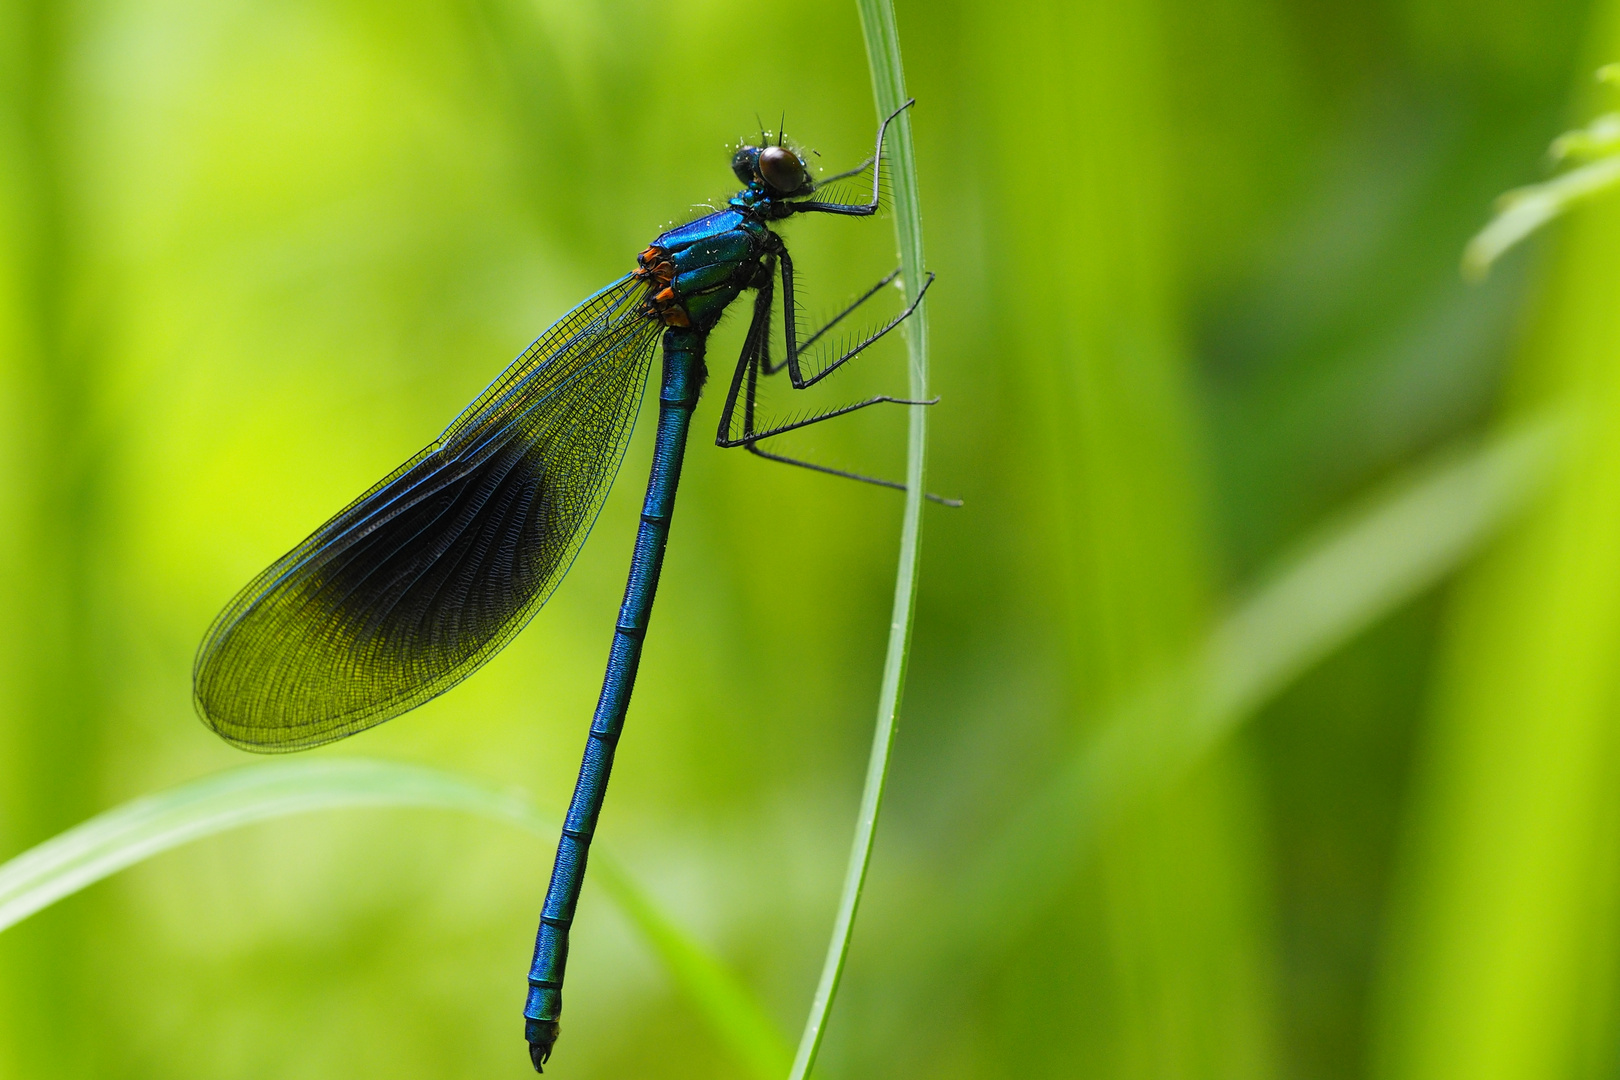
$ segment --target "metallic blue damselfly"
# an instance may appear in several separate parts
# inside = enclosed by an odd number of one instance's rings
[[[317,746],[381,723],[442,693],[472,673],[522,629],[564,577],[597,516],[626,448],[655,345],[662,339],[663,359],[655,448],[631,566],[601,692],[541,913],[524,1012],[532,1062],[540,1070],[557,1039],[569,933],[616,746],[628,707],[664,554],[688,430],[706,374],[705,342],[725,310],[745,291],[754,291],[753,315],[721,409],[716,445],[744,448],[761,457],[892,487],[901,485],[793,459],[762,449],[760,441],[880,403],[914,403],[880,395],[792,422],[760,426],[755,412],[759,380],[786,369],[794,389],[811,387],[885,335],[915,310],[932,276],[899,314],[818,365],[804,351],[895,277],[892,273],[814,334],[798,339],[792,259],[772,225],[801,212],[864,217],[877,212],[884,133],[898,112],[880,125],[874,158],[851,171],[814,182],[803,158],[779,137],[737,149],[731,167],[745,186],[723,209],[660,235],[638,258],[635,270],[574,308],[517,358],[442,434],[251,581],[217,617],[200,646],[194,669],[194,699],[205,724],[234,745],[265,753]],[[870,201],[849,204],[816,198],[818,189],[869,169],[874,174]],[[772,304],[781,280],[785,357],[771,358]]]

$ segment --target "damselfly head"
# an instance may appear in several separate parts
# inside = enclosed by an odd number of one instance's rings
[[[763,183],[771,194],[784,197],[807,195],[815,189],[806,164],[796,152],[781,145],[761,147],[745,146],[736,151],[731,164],[734,172],[744,184]]]

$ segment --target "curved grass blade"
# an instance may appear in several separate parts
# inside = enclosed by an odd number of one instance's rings
[[[917,583],[922,498],[925,490],[926,408],[916,404],[909,409],[905,498],[893,606],[872,746],[849,859],[834,924],[817,987],[790,1073],[791,1080],[804,1080],[815,1062],[845,963],[875,837],[907,665]],[[895,225],[907,301],[918,300],[926,276],[909,110],[900,112],[888,140]],[[873,83],[878,116],[895,114],[908,101],[891,0],[857,0]],[[910,400],[928,400],[928,313],[923,299],[906,325]]]
[[[985,934],[1013,939],[1089,852],[1101,827],[1174,781],[1312,665],[1458,568],[1527,503],[1549,475],[1568,420],[1560,415],[1546,415],[1504,433],[1470,452],[1448,454],[1325,526],[1276,566],[1180,666],[1116,707],[1048,786],[1003,829],[1000,840],[982,846],[989,856],[961,876],[975,885],[960,901],[950,939],[982,942]]]
[[[504,820],[544,833],[544,821],[518,797],[499,794],[432,770],[363,760],[336,760],[252,766],[233,770],[135,800],[91,818],[0,865],[0,932],[62,898],[157,854],[218,833],[295,814],[349,807],[417,806],[459,810]]]
[[[1276,565],[1182,662],[1108,711],[1051,778],[987,839],[973,845],[979,856],[951,871],[951,902],[929,918],[907,925],[894,947],[907,959],[904,974],[925,1009],[944,1012],[972,1006],[961,999],[978,981],[967,973],[979,957],[1003,955],[1024,937],[1091,855],[1108,827],[1182,776],[1318,661],[1451,574],[1520,512],[1551,476],[1570,421],[1561,414],[1547,414],[1494,437],[1479,447],[1443,455],[1328,523]]]
[[[757,998],[711,953],[672,921],[635,885],[617,862],[598,849],[592,851],[592,873],[643,937],[649,943],[688,999],[708,1022],[715,1035],[759,1080],[777,1080],[790,1068],[791,1050]]]
[[[627,445],[659,326],[638,311],[647,284],[627,277],[582,303],[543,334],[427,448],[414,456],[251,581],[219,615],[201,643],[194,670],[194,699],[203,721],[239,748],[288,752],[332,741],[397,716],[454,686],[495,654],[528,622],[566,574],[597,516]]]
[[[1545,182],[1513,190],[1500,197],[1494,218],[1466,244],[1462,262],[1462,274],[1470,281],[1482,280],[1498,258],[1541,227],[1580,203],[1620,185],[1620,156],[1608,156],[1579,167]]]
[[[1461,272],[1467,280],[1481,281],[1502,255],[1549,222],[1578,205],[1620,185],[1620,114],[1610,112],[1598,116],[1585,127],[1563,134],[1552,142],[1548,157],[1557,163],[1583,159],[1586,163],[1546,181],[1507,192],[1497,200],[1495,216],[1466,245],[1461,263]],[[1609,64],[1597,71],[1597,80],[1612,87],[1620,86],[1620,64]]]
[[[357,807],[411,807],[458,811],[512,824],[546,840],[555,832],[555,822],[516,794],[495,791],[450,774],[424,767],[358,759],[256,765],[226,772],[130,802],[99,815],[0,865],[0,932],[55,902],[153,855],[232,829],[303,813]],[[669,918],[615,861],[599,850],[593,856],[596,878],[656,954],[676,984],[722,1044],[761,1080],[775,1080],[788,1065],[788,1048],[761,1005],[719,960]]]

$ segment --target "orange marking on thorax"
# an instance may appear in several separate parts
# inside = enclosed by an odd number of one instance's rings
[[[691,325],[690,317],[681,304],[672,286],[676,273],[675,267],[666,250],[655,246],[651,246],[638,256],[638,268],[630,275],[636,279],[649,281],[655,291],[643,305],[643,313],[670,326],[686,327]]]

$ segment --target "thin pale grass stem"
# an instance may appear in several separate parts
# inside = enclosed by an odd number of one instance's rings
[[[789,1076],[793,1080],[805,1080],[815,1062],[844,968],[868,867],[886,779],[908,659],[915,600],[925,468],[926,407],[918,405],[909,408],[905,499],[891,621],[871,752],[843,886],[819,981]],[[909,109],[889,129],[887,154],[891,168],[894,218],[907,301],[916,297],[926,277]],[[857,0],[873,83],[877,116],[888,116],[908,100],[891,0]],[[916,402],[928,399],[928,359],[927,306],[924,300],[904,326],[908,348],[909,398]]]

